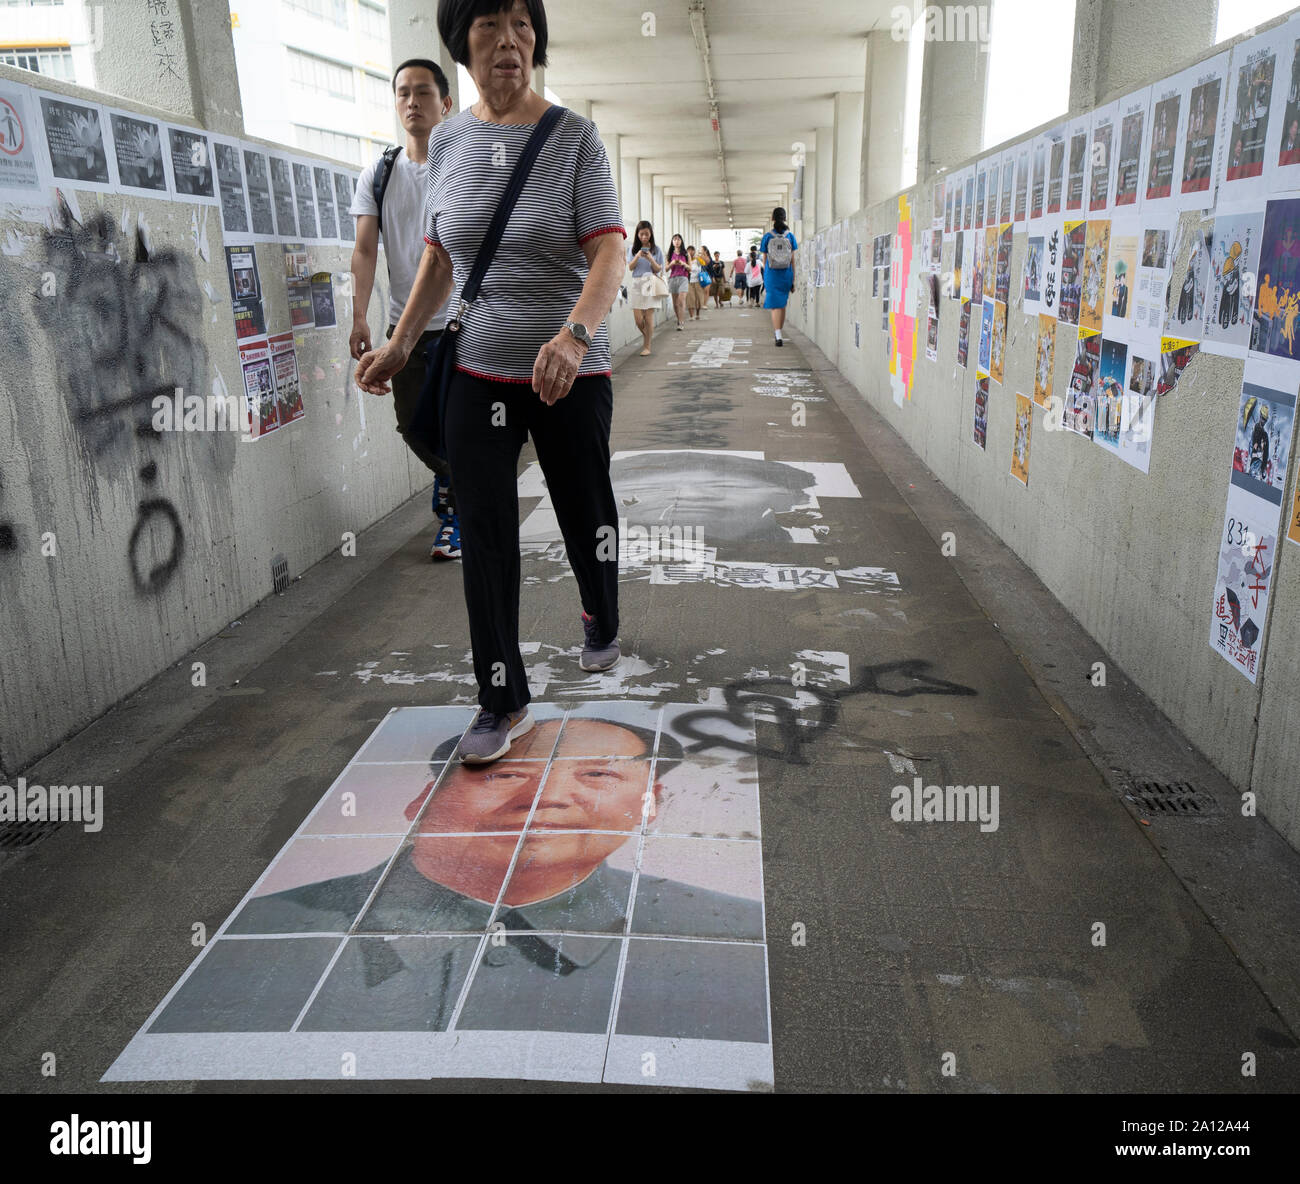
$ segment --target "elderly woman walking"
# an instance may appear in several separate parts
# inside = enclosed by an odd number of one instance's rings
[[[533,440],[581,595],[584,635],[580,663],[584,670],[606,670],[618,661],[618,516],[609,473],[613,395],[610,351],[605,320],[624,275],[623,227],[615,185],[600,137],[591,121],[565,110],[538,154],[474,302],[460,309],[456,371],[445,397],[445,443],[457,490],[462,536],[464,583],[480,710],[459,744],[461,760],[483,764],[506,755],[513,739],[533,729],[529,688],[519,646],[520,563],[517,485],[517,461],[527,436]],[[550,104],[531,88],[532,72],[547,63],[547,23],[542,0],[439,0],[438,32],[454,60],[467,68],[479,92],[478,103],[441,123],[430,136],[425,251],[405,310],[388,344],[362,357],[355,377],[362,390],[384,395],[387,380],[404,365],[430,316],[454,292],[454,310],[509,178],[513,167]]]

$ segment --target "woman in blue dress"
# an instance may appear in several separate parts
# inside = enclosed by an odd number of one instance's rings
[[[783,346],[782,330],[784,323],[786,306],[794,283],[797,240],[786,224],[786,210],[777,206],[772,215],[773,229],[764,234],[759,246],[759,252],[763,258],[764,308],[771,310],[776,346]]]

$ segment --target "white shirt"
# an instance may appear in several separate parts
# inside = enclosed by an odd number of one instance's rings
[[[411,161],[404,147],[396,158],[385,195],[382,240],[387,260],[390,282],[388,316],[390,325],[395,325],[400,319],[410,295],[425,247],[424,212],[428,167]],[[350,210],[353,215],[379,215],[373,195],[374,176],[382,164],[382,157],[369,165],[361,174]],[[451,301],[449,296],[447,303],[429,322],[425,329],[443,329]]]

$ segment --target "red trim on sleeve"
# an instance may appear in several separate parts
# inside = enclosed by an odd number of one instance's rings
[[[426,234],[425,239],[426,244],[433,246],[437,246],[441,244],[438,240],[432,239]]]
[[[593,230],[579,238],[579,246],[592,238],[607,233],[612,233],[616,231],[626,238],[627,234],[625,228],[620,225],[608,225]]]

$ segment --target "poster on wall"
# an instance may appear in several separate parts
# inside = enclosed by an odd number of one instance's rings
[[[1277,102],[1281,102],[1284,94],[1285,102],[1279,129],[1280,138],[1273,181],[1271,188],[1273,192],[1300,189],[1300,27],[1293,22],[1287,26],[1287,33],[1282,43],[1283,56],[1279,58],[1278,68],[1281,72],[1276,90]]]
[[[1031,234],[1027,240],[1025,259],[1022,273],[1020,294],[1023,314],[1027,316],[1036,316],[1041,310],[1043,271],[1045,248],[1045,241],[1042,234]]]
[[[1082,213],[1086,212],[1086,183],[1089,154],[1089,140],[1091,125],[1090,114],[1070,121],[1067,128],[1067,137],[1065,198],[1064,211]]]
[[[201,204],[218,205],[219,199],[214,172],[212,147],[207,133],[196,129],[169,125],[167,131],[170,160],[176,195],[182,200]]]
[[[44,144],[51,173],[56,183],[62,181],[74,188],[100,192],[113,192],[117,187],[117,179],[113,172],[106,143],[103,110],[100,106],[49,94],[39,94],[39,100],[44,130]]]
[[[1209,261],[1205,314],[1202,324],[1201,347],[1205,352],[1244,358],[1250,339],[1255,294],[1249,277],[1255,276],[1260,247],[1263,210],[1221,215],[1215,218]]]
[[[123,192],[145,196],[162,197],[169,195],[172,190],[167,168],[168,153],[164,149],[163,125],[159,121],[127,112],[110,110],[107,114],[120,186]]]
[[[1065,396],[1062,426],[1069,431],[1092,440],[1094,432],[1096,396],[1099,380],[1101,338],[1099,334],[1080,329],[1069,384]]]
[[[1011,257],[1013,245],[1013,225],[1007,224],[999,228],[997,244],[994,279],[995,283],[994,298],[1005,305],[1010,301],[1011,277]]]
[[[1049,218],[1044,221],[1043,245],[1042,280],[1040,292],[1039,312],[1055,318],[1058,314],[1061,277],[1061,263],[1063,244],[1063,230],[1060,218]]]
[[[1001,189],[999,201],[997,223],[1012,223],[1014,206],[1013,198],[1017,150],[1013,148],[1005,151],[1001,159]]]
[[[1104,338],[1101,342],[1094,401],[1094,443],[1113,453],[1119,453],[1126,373],[1128,365],[1128,347],[1125,342]]]
[[[1000,183],[1000,169],[1001,157],[995,157],[987,162],[985,170],[987,179],[986,200],[982,223],[985,227],[998,221],[997,214],[998,210]]]
[[[960,301],[963,295],[963,285],[969,283],[969,279],[965,274],[963,265],[967,232],[958,230],[954,239],[953,264],[950,277],[950,292],[951,298]]]
[[[0,192],[16,195],[15,201],[40,192],[45,188],[45,173],[37,147],[38,141],[31,90],[0,79]]]
[[[1032,426],[1033,402],[1017,391],[1015,398],[1015,413],[1013,431],[1011,466],[1011,474],[1026,487],[1028,483],[1030,442]]]
[[[295,160],[291,161],[295,207],[297,215],[299,237],[311,243],[322,237],[318,227],[312,169],[311,162]]]
[[[1079,325],[1082,275],[1087,225],[1085,221],[1067,221],[1063,223],[1061,267],[1060,276],[1059,319],[1063,322],[1075,326]]]
[[[332,273],[326,271],[314,273],[311,277],[310,287],[313,316],[313,327],[317,329],[334,327],[337,323],[332,283]]]
[[[249,206],[251,228],[255,241],[272,241],[276,236],[274,203],[271,192],[270,174],[267,154],[245,145],[242,151]]]
[[[1225,118],[1226,132],[1221,154],[1223,162],[1217,199],[1218,206],[1258,200],[1265,191],[1271,176],[1270,164],[1277,160],[1284,112],[1280,103],[1276,117],[1272,117],[1275,93],[1283,95],[1286,82],[1279,75],[1280,64],[1287,60],[1288,38],[1294,36],[1294,24],[1289,24],[1238,44],[1233,49]]]
[[[1166,395],[1173,391],[1186,367],[1199,350],[1197,343],[1178,338],[1162,337],[1159,344],[1158,371],[1156,382],[1156,395]]]
[[[929,302],[927,309],[926,357],[928,361],[934,362],[938,361],[938,335],[939,323],[938,310],[934,302]]]
[[[944,223],[945,241],[951,236],[953,230],[954,206],[954,190],[950,187],[946,189],[944,200],[945,204]]]
[[[1140,229],[1140,220],[1136,213],[1124,213],[1111,219],[1106,295],[1104,303],[1103,331],[1108,338],[1116,337],[1129,341],[1134,320],[1135,304],[1133,288],[1137,270]]]
[[[238,345],[240,367],[245,400],[251,423],[251,438],[259,439],[278,429],[280,425],[275,394],[269,348],[266,338],[260,337]]]
[[[270,166],[269,173],[275,211],[276,232],[278,238],[292,240],[298,237],[297,222],[291,163],[288,158],[272,154],[268,157]]]
[[[301,391],[301,383],[297,360],[294,335],[292,331],[270,336],[268,340],[277,405],[277,416],[282,427],[301,418],[305,415]]]
[[[221,207],[223,229],[226,234],[248,235],[251,231],[240,150],[237,142],[214,137],[212,142]]]
[[[341,243],[350,244],[355,242],[355,220],[349,209],[355,193],[356,181],[351,175],[335,171],[333,175],[338,223],[338,235]],[[858,243],[858,267],[861,268],[861,244]]]
[[[1005,364],[1005,356],[1007,344],[1007,304],[995,301],[990,348],[989,376],[1000,385],[1004,384]]]
[[[980,311],[980,333],[977,357],[977,373],[987,376],[990,370],[991,354],[995,314],[994,303],[991,299],[983,301]]]
[[[1116,169],[1113,206],[1114,210],[1137,210],[1142,202],[1146,139],[1146,124],[1150,103],[1151,87],[1145,87],[1119,101],[1117,107],[1118,124]]]
[[[1272,200],[1266,206],[1257,270],[1256,303],[1249,350],[1289,360],[1300,360],[1300,343],[1297,339],[1297,322],[1300,317],[1300,198]]]
[[[1148,212],[1170,207],[1174,196],[1174,187],[1181,163],[1180,136],[1184,114],[1181,86],[1177,77],[1164,80],[1151,88],[1150,126],[1143,194],[1143,209]]]
[[[1040,314],[1038,318],[1038,329],[1036,339],[1033,396],[1033,402],[1042,407],[1046,408],[1052,396],[1055,356],[1055,349],[1057,322],[1054,316],[1047,314]]]
[[[1293,496],[1288,528],[1286,537],[1290,542],[1300,545],[1300,482],[1298,482]]]
[[[1028,206],[1031,159],[1031,148],[1029,144],[1022,144],[1015,149],[1015,186],[1013,223],[1025,223],[1028,215]]]
[[[974,227],[975,171],[973,166],[963,170],[962,179],[964,194],[962,229],[970,232]]]
[[[1097,109],[1092,113],[1089,153],[1087,197],[1087,208],[1090,215],[1103,214],[1109,210],[1113,192],[1116,160],[1118,148],[1116,125],[1119,104],[1114,102]]]
[[[290,324],[293,329],[314,327],[312,289],[312,277],[310,255],[304,243],[291,243],[283,245],[283,252]]]
[[[255,251],[252,245],[225,246],[226,260],[237,342],[265,335],[266,329],[262,292]]]
[[[962,300],[959,321],[957,351],[957,365],[964,369],[968,366],[969,339],[972,301],[968,298]]]
[[[1154,348],[1163,332],[1167,305],[1171,272],[1171,244],[1177,221],[1177,213],[1152,213],[1144,209],[1139,237],[1136,276],[1133,288],[1132,340]]]
[[[973,418],[973,442],[982,450],[986,449],[988,404],[989,394],[989,378],[985,376],[980,376],[976,379]]]
[[[1048,216],[1057,216],[1063,211],[1065,194],[1067,141],[1068,124],[1061,124],[1044,134],[1047,155],[1046,166],[1046,188],[1044,200],[1044,214]]]
[[[1295,417],[1294,369],[1275,360],[1248,359],[1236,419],[1225,521],[1219,544],[1218,566],[1210,630],[1210,645],[1253,684],[1257,679],[1264,649],[1268,605],[1278,548],[1283,493],[1290,459]]]
[[[335,197],[332,173],[327,167],[313,166],[313,173],[316,203],[319,214],[319,234],[321,239],[328,243],[337,243],[339,239],[338,225],[335,210]]]
[[[1225,52],[1198,64],[1180,74],[1182,117],[1181,167],[1175,204],[1179,209],[1207,209],[1213,206],[1216,156],[1225,108],[1225,93],[1230,55]]]
[[[1181,274],[1171,276],[1171,284],[1177,284],[1177,291],[1170,294],[1170,305],[1166,328],[1172,334],[1193,340],[1200,338],[1209,281],[1213,228],[1211,223],[1193,232],[1187,263],[1181,267]]]
[[[1086,223],[1085,242],[1080,280],[1081,292],[1078,323],[1081,330],[1101,331],[1107,302],[1110,232],[1110,219],[1091,219]]]
[[[1041,219],[1045,211],[1047,180],[1047,165],[1049,146],[1048,133],[1035,137],[1031,147],[1031,170],[1029,200],[1029,220],[1032,231]]]

